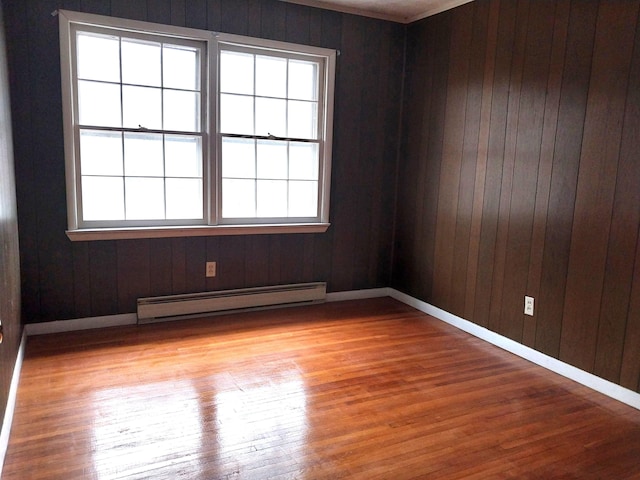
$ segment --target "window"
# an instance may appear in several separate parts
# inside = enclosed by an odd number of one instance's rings
[[[332,116],[335,51],[251,38],[64,11],[60,11],[61,53],[69,234],[71,239],[93,239],[245,233],[318,232],[328,227]]]

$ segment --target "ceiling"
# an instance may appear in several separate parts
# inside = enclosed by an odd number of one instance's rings
[[[472,1],[473,0],[282,0],[293,3],[360,15],[403,23],[410,23]]]

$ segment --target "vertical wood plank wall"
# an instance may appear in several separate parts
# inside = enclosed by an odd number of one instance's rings
[[[479,0],[408,26],[407,62],[392,286],[556,358],[635,391],[640,391],[640,130],[640,46],[639,1],[593,0]],[[523,315],[524,295],[535,296],[535,316]]]
[[[8,75],[6,57],[6,45],[4,33],[4,20],[0,10],[0,318],[3,328],[4,338],[0,348],[0,425],[4,419],[11,381],[19,347],[22,329],[20,319],[20,281],[18,241],[17,209],[14,176],[12,139]]]
[[[387,286],[390,280],[396,159],[399,139],[398,124],[400,118],[404,37],[404,25],[269,0],[28,0],[5,0],[10,60],[15,132],[16,172],[22,246],[21,261],[23,276],[23,318],[26,323],[134,312],[136,297],[310,281],[327,281],[330,292]],[[70,242],[65,234],[66,214],[58,36],[58,19],[51,13],[59,8],[308,44],[341,50],[337,68],[330,231],[315,235],[275,235],[84,242]],[[213,279],[205,278],[205,261],[218,261],[218,275]]]

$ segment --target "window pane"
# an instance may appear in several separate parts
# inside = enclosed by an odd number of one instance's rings
[[[221,121],[220,129],[222,133],[254,134],[253,122],[254,124],[253,109],[253,98],[244,96],[222,94],[221,97],[220,115]]]
[[[317,90],[318,64],[316,63],[294,60],[289,60],[288,98],[303,100],[317,100]]]
[[[301,180],[318,180],[319,172],[319,168],[318,145],[313,143],[291,142],[289,146],[289,178]]]
[[[124,190],[122,177],[92,177],[82,176],[82,217],[84,221],[115,220],[124,220]]]
[[[81,125],[105,126],[110,127],[121,127],[120,91],[120,85],[101,83],[89,81],[78,81],[78,97],[79,121]]]
[[[313,139],[317,139],[317,104],[313,102],[293,101],[289,101],[288,106],[288,136],[294,138]]]
[[[165,168],[166,176],[173,177],[202,177],[202,158],[201,139],[198,137],[194,137],[174,135],[165,135]]]
[[[144,176],[148,177],[155,176],[164,176],[162,134],[131,133],[125,133],[124,140],[125,164],[125,176]]]
[[[161,90],[157,88],[143,87],[123,86],[123,119],[124,127],[133,128],[141,127],[151,129],[162,129],[161,114]]]
[[[257,187],[257,217],[287,217],[287,182],[280,180],[259,180]]]
[[[287,143],[284,141],[258,141],[257,150],[257,177],[264,179],[287,179]]]
[[[262,98],[256,98],[256,135],[273,135],[283,137],[287,136],[286,129],[286,100]]]
[[[254,55],[243,53],[226,51],[222,51],[220,55],[220,92],[245,94],[252,95],[254,92],[253,86],[254,82]]]
[[[286,98],[287,76],[287,60],[283,58],[260,56],[256,56],[256,95],[272,97]]]
[[[126,220],[144,220],[165,219],[164,204],[164,179],[160,178],[125,178],[126,192]]]
[[[318,205],[318,181],[289,181],[289,217],[316,217],[318,213],[317,211]]]
[[[173,178],[166,178],[166,215],[168,219],[203,219],[203,203],[202,180],[195,179]]]
[[[164,90],[164,129],[166,130],[200,132],[200,94],[195,92],[180,91],[172,90]]]
[[[120,63],[119,38],[114,36],[97,35],[83,32],[77,33],[77,74],[78,78],[114,82],[120,82]]]
[[[123,153],[122,134],[118,132],[106,132],[100,131],[80,130],[80,145],[81,173],[84,175],[112,175],[121,176],[123,173]]]
[[[255,140],[251,139],[222,138],[222,176],[226,178],[255,178],[256,169],[255,166]]]
[[[140,40],[127,39],[123,39],[121,44],[122,52],[122,83],[151,86],[161,86],[161,49],[159,43],[151,42],[144,42]]]
[[[197,50],[193,48],[163,45],[163,86],[166,88],[173,88],[191,90],[199,90],[199,73],[198,54]]]
[[[256,212],[255,207],[255,180],[222,179],[222,216],[225,218],[244,218],[255,217]]]

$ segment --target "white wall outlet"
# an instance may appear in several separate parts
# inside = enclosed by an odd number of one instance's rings
[[[531,316],[535,315],[534,314],[534,298],[529,296],[525,296],[524,299],[524,314]]]
[[[206,262],[206,277],[215,277],[216,275],[216,262]]]

